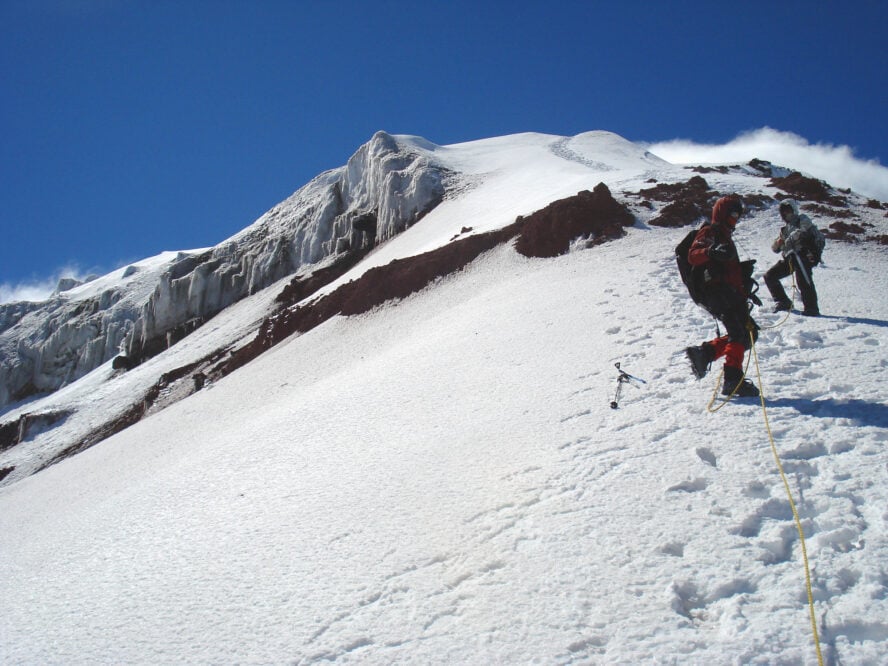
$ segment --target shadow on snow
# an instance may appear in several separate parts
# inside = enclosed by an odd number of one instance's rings
[[[822,315],[819,317],[823,319],[828,319],[846,322],[850,324],[860,324],[877,326],[882,327],[888,327],[888,321],[884,320],[846,316]]]
[[[815,400],[799,398],[781,398],[768,402],[769,407],[786,407],[794,409],[801,414],[810,416],[826,418],[848,418],[853,420],[857,425],[864,426],[888,427],[888,405],[855,399],[846,400],[829,398],[820,400]]]

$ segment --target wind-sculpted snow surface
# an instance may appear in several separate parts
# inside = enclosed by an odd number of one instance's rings
[[[346,166],[322,174],[236,236],[205,252],[184,253],[165,263],[162,270],[151,274],[152,283],[143,278],[77,299],[64,292],[41,304],[21,303],[0,306],[0,407],[35,394],[51,392],[87,374],[124,350],[121,367],[131,367],[168,348],[228,306],[307,266],[330,256],[389,239],[410,226],[443,200],[448,171],[428,158],[433,153],[408,140],[401,141],[381,131],[351,157]],[[374,222],[363,230],[353,229],[353,222],[362,215]]]

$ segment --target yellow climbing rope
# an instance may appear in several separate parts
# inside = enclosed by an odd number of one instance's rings
[[[755,360],[756,371],[760,389],[760,398],[765,425],[769,438],[772,452],[788,499],[799,536],[804,567],[811,626],[819,666],[823,666],[823,662],[818,631],[809,564],[804,533],[800,518],[796,507],[788,481],[784,471],[770,426],[766,406],[765,396],[761,380],[761,375],[754,341],[752,341],[752,355]]]
[[[767,411],[765,395],[752,327],[748,325],[751,352],[744,369],[743,376],[732,392],[720,406],[713,408],[712,406],[716,399],[718,387],[721,383],[721,374],[716,385],[716,389],[706,409],[711,413],[716,412],[731,400],[738,387],[745,377],[751,360],[754,359],[760,395],[760,399],[764,421],[774,459],[786,493],[800,540],[802,556],[805,572],[806,587],[813,638],[819,666],[823,666],[823,662],[818,631],[809,563],[804,532],[788,480],[783,468],[770,425]]]
[[[716,413],[726,405],[733,398],[746,376],[748,368],[750,363],[751,357],[749,357],[746,362],[741,379],[726,398],[718,406],[714,407],[713,406],[717,399],[719,387],[722,382],[722,378],[724,374],[724,368],[720,371],[712,396],[707,406],[707,411],[710,413]]]
[[[718,411],[731,400],[746,376],[751,360],[755,359],[755,366],[760,394],[759,394],[765,426],[769,439],[772,453],[786,493],[799,537],[805,574],[806,589],[808,601],[810,620],[818,666],[823,666],[823,661],[818,630],[809,563],[804,532],[788,480],[783,468],[770,425],[767,411],[765,395],[757,353],[753,326],[750,321],[746,326],[749,333],[751,353],[747,360],[740,380],[722,404],[713,408],[724,371],[720,373],[713,395],[707,407],[707,411],[714,413]],[[771,326],[761,327],[762,330],[774,329],[784,324],[790,315],[788,310],[782,320]],[[791,272],[793,300],[797,292],[794,266]]]

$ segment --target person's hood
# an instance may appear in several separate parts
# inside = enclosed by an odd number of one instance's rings
[[[781,208],[788,205],[792,208],[794,218],[797,220],[800,215],[799,205],[797,201],[791,198],[781,200],[779,207]]]
[[[738,216],[743,214],[743,206],[740,198],[736,193],[719,198],[714,205],[711,220],[713,224],[719,224],[724,225],[731,229],[735,226],[738,218],[731,217],[731,213],[738,212]]]

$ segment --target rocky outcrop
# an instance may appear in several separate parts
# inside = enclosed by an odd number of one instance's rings
[[[725,194],[711,189],[707,181],[700,176],[695,176],[684,182],[666,184],[662,183],[650,188],[643,189],[636,193],[627,193],[628,196],[643,197],[642,206],[653,210],[652,200],[667,203],[649,221],[649,225],[663,227],[680,227],[701,222],[710,218],[713,205],[719,197]],[[766,195],[746,193],[742,197],[743,205],[746,210],[762,210],[773,204],[774,199]],[[703,172],[718,171],[718,168],[705,168],[699,167],[694,169]],[[771,168],[770,163],[759,162]],[[732,167],[738,169],[743,167]]]
[[[624,205],[616,201],[604,183],[600,183],[591,191],[581,191],[577,195],[556,201],[525,218],[522,232],[516,244],[516,250],[527,257],[554,257],[568,252],[572,244],[580,238],[587,247],[620,237],[625,234],[624,228],[635,224],[635,218]]]
[[[633,195],[643,197],[646,201],[651,200],[668,203],[649,222],[652,226],[669,227],[681,227],[705,219],[710,215],[712,206],[718,197],[718,193],[710,189],[706,180],[700,176],[694,176],[686,182],[670,184],[659,184],[651,188],[643,189]]]
[[[810,201],[829,204],[835,206],[847,207],[848,201],[846,197],[834,192],[831,186],[823,181],[805,176],[798,172],[792,172],[784,177],[775,177],[769,182],[770,186],[780,189],[787,193],[787,196],[776,195],[778,199],[791,197],[800,201]]]
[[[64,410],[55,412],[41,412],[23,415],[16,420],[0,424],[0,452],[12,447],[43,430],[48,429],[63,421],[70,416],[70,412]]]

